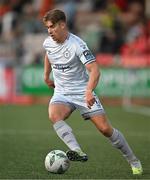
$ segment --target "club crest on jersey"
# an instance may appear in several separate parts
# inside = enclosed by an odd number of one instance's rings
[[[71,56],[71,54],[69,50],[67,49],[66,49],[63,54],[66,59],[69,59]]]

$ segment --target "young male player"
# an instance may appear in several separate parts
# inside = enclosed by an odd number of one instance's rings
[[[97,128],[104,136],[108,138],[112,145],[116,148],[120,150],[123,155],[130,165],[132,170],[133,174],[142,174],[142,167],[140,162],[134,154],[131,149],[126,140],[119,130],[112,127],[107,120],[105,112],[98,98],[94,92],[95,87],[96,87],[100,77],[99,68],[96,63],[95,58],[91,52],[88,48],[85,42],[75,35],[74,35],[68,31],[66,23],[66,17],[64,13],[60,10],[52,10],[47,12],[43,18],[43,21],[48,30],[49,36],[45,40],[43,44],[46,52],[44,63],[44,79],[48,86],[54,88],[54,94],[50,102],[48,111],[49,113],[49,117],[53,124],[54,129],[63,142],[68,146],[70,150],[67,153],[68,158],[73,161],[87,161],[88,159],[87,155],[83,152],[74,135],[71,128],[65,121],[75,109],[78,109],[84,119],[90,119],[94,123]],[[49,77],[51,70],[53,74],[54,83]]]

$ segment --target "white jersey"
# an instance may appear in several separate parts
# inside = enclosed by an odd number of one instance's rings
[[[49,36],[44,40],[43,46],[46,50],[49,61],[51,64],[54,79],[55,87],[55,92],[63,94],[83,94],[85,91],[89,77],[87,71],[85,67],[85,65],[94,61],[95,61],[95,58],[90,51],[87,46],[85,42],[78,37],[70,33],[64,43],[60,44],[56,42]]]

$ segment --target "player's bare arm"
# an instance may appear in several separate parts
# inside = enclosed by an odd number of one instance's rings
[[[85,94],[87,106],[90,108],[91,108],[91,106],[95,103],[95,99],[92,93],[92,92],[96,87],[98,83],[100,75],[100,72],[98,66],[96,62],[93,62],[88,64],[87,63],[86,67],[89,73],[89,80],[87,85]]]
[[[44,64],[44,79],[45,83],[49,86],[47,87],[51,87],[55,88],[54,81],[52,81],[49,77],[52,70],[51,65],[48,59],[47,54],[45,55]]]

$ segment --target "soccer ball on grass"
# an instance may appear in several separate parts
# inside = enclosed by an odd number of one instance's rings
[[[61,174],[62,174],[66,171],[67,171],[70,166],[70,162],[65,152],[64,152],[60,150],[54,150],[50,152],[46,155],[45,162],[45,166],[46,170],[52,173]]]

